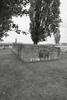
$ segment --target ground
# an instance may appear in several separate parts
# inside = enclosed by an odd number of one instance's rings
[[[13,53],[11,49],[4,49],[0,50],[0,100],[67,100],[67,54],[61,56],[59,60],[53,61],[38,62],[32,63],[24,63],[14,54]]]

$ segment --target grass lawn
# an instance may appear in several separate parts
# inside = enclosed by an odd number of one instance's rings
[[[62,56],[61,56],[59,60],[53,61],[40,62],[32,63],[24,63],[19,60],[11,51],[10,49],[2,49],[4,50],[0,50],[0,100],[67,100],[67,54],[65,54]]]

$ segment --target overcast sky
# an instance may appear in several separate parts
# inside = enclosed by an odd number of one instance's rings
[[[61,12],[60,16],[62,20],[62,22],[60,28],[61,39],[60,42],[67,42],[67,0],[60,0],[61,2],[60,10]],[[28,36],[21,34],[19,35],[14,32],[9,32],[10,36],[6,38],[4,38],[4,42],[14,42],[17,37],[17,41],[19,42],[26,43],[32,43],[32,40],[30,38],[30,34],[26,35]],[[24,31],[29,32],[29,26],[30,20],[28,16],[23,16],[22,18],[18,17],[20,18],[13,18],[14,22],[17,24],[19,24],[19,29],[22,29]],[[50,39],[48,36],[46,43],[54,43],[54,39],[53,35]],[[43,41],[43,43],[44,43],[44,42]]]

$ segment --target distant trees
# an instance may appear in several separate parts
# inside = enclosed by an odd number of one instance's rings
[[[59,30],[59,24],[61,21],[60,17],[59,16],[60,12],[59,8],[60,4],[60,0],[30,0],[31,3],[29,4],[31,5],[30,8],[30,15],[29,13],[30,19],[31,20],[30,27],[31,37],[34,43],[35,44],[36,44],[40,41],[45,41],[45,40],[49,35],[50,37],[52,32],[54,35],[55,36],[56,36],[55,33],[56,35],[58,28]]]
[[[55,34],[53,35],[56,36],[57,31],[59,28],[59,24],[61,21],[60,17],[59,16],[60,12],[59,8],[60,4],[60,0],[0,0],[1,4],[0,2],[0,39],[5,35],[5,31],[6,33],[11,27],[15,28],[14,27],[17,29],[17,33],[21,33],[18,30],[18,26],[17,26],[14,24],[13,23],[11,19],[12,19],[12,16],[18,16],[18,15],[22,16],[24,14],[29,14],[31,22],[30,25],[30,30],[31,38],[34,43],[35,44],[36,44],[41,41],[45,41],[48,36],[51,36],[51,33]],[[24,7],[29,3],[30,3],[30,8],[28,13],[26,9],[25,11],[23,8]],[[11,25],[12,22],[12,27]]]
[[[58,44],[59,44],[61,36],[60,34],[60,30],[58,28],[57,31],[54,35],[55,43]]]

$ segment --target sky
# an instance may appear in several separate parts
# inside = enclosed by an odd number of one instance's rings
[[[61,2],[60,11],[60,13],[61,11],[60,16],[62,20],[62,23],[60,25],[60,30],[61,38],[60,43],[64,43],[62,42],[66,43],[65,42],[67,43],[67,0],[60,0]],[[4,42],[15,42],[16,38],[17,40],[17,42],[24,43],[33,43],[30,37],[30,34],[26,35],[23,35],[22,32],[19,36],[16,32],[12,31],[13,32],[9,31],[8,33],[9,35],[6,39],[4,36]],[[29,25],[30,21],[29,16],[25,16],[25,14],[22,18],[20,17],[17,18],[13,17],[14,24],[15,23],[19,25],[19,29],[23,29],[22,30],[27,32],[28,34],[29,32]],[[54,43],[54,38],[52,34],[51,38],[49,37],[48,36],[47,41],[41,43],[44,43],[42,44],[47,43]]]

